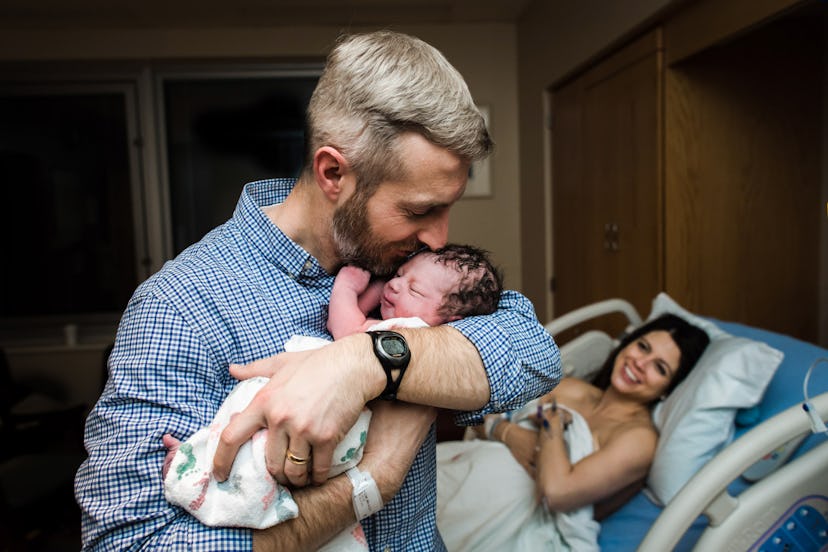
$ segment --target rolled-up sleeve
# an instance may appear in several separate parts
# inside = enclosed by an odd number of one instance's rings
[[[457,414],[456,423],[463,425],[481,424],[483,414],[508,411],[519,408],[527,402],[548,392],[557,385],[561,377],[561,364],[559,350],[552,337],[538,321],[532,304],[525,296],[513,291],[504,291],[496,312],[490,315],[467,318],[450,323],[477,347],[485,367],[491,390],[490,400],[481,410]]]

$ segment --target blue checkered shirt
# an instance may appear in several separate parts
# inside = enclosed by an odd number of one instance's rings
[[[161,437],[167,432],[183,440],[210,422],[236,381],[228,374],[229,363],[245,363],[278,353],[292,334],[327,337],[326,317],[333,280],[313,257],[292,241],[265,217],[261,207],[284,201],[294,180],[267,180],[246,185],[232,218],[168,263],[135,291],[121,320],[109,365],[110,375],[104,391],[86,422],[85,442],[89,455],[76,476],[76,497],[81,507],[84,550],[113,550],[139,549],[235,551],[252,549],[252,529],[208,527],[164,499],[161,469],[166,452]],[[484,413],[513,409],[551,389],[560,377],[560,359],[554,342],[538,323],[530,301],[515,292],[505,292],[496,314],[452,323],[477,346],[484,361],[492,389],[491,400],[482,410],[458,415],[458,423],[478,423]],[[435,523],[435,433],[433,427],[397,496],[378,513],[362,522],[371,550],[445,550]]]

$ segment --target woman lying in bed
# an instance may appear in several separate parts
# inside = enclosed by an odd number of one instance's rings
[[[673,315],[664,315],[636,329],[611,353],[592,384],[576,378],[564,378],[555,390],[511,415],[491,415],[477,429],[479,440],[441,443],[438,447],[438,526],[449,552],[499,550],[597,550],[598,518],[622,504],[641,487],[654,457],[658,434],[651,420],[650,408],[683,380],[709,343],[706,332]]]

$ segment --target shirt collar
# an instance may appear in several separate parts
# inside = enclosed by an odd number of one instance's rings
[[[283,233],[263,212],[264,207],[283,202],[295,184],[296,179],[270,179],[251,182],[245,185],[233,217],[246,236],[250,236],[252,244],[259,249],[267,261],[277,266],[294,280],[310,283],[312,280],[331,277],[315,258]]]

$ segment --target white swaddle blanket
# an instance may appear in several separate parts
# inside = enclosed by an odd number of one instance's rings
[[[539,550],[550,551],[599,551],[597,539],[600,526],[593,518],[593,507],[588,506],[566,513],[549,512],[535,501],[535,482],[516,461],[506,446],[499,442],[482,440],[439,443],[437,447],[437,524],[448,550],[452,552],[481,552],[509,550],[531,552]],[[565,433],[570,459],[573,463],[594,451],[594,444],[590,428],[580,414],[559,404],[558,407],[569,411],[573,419]],[[533,401],[519,412],[535,412],[537,402]],[[515,421],[519,421],[520,413],[516,413]]]
[[[180,445],[165,478],[165,494],[168,501],[183,507],[206,525],[266,528],[298,515],[298,509],[289,492],[270,475],[265,466],[266,429],[260,430],[240,448],[228,479],[221,484],[211,477],[212,462],[221,433],[234,415],[244,409],[255,395],[267,382],[267,378],[257,377],[240,382],[226,399],[210,425],[200,430]],[[343,472],[359,463],[371,416],[370,411],[365,409],[354,426],[335,450],[330,477]]]
[[[260,430],[240,448],[228,479],[220,484],[212,476],[212,463],[221,433],[235,414],[243,410],[257,393],[269,380],[262,376],[240,382],[224,401],[211,424],[197,432],[181,444],[174,457],[164,480],[165,497],[169,502],[185,509],[205,525],[262,529],[299,516],[298,508],[289,491],[275,480],[267,470],[265,463],[266,429]],[[370,410],[366,408],[334,451],[329,477],[334,477],[357,465],[361,459],[371,416]],[[319,550],[344,552],[369,550],[360,524],[356,523]],[[285,345],[285,350],[291,352],[315,349],[330,344],[329,340],[305,336],[293,336]],[[393,327],[421,327],[426,325],[421,319],[390,319],[379,323],[371,329],[387,329]]]

